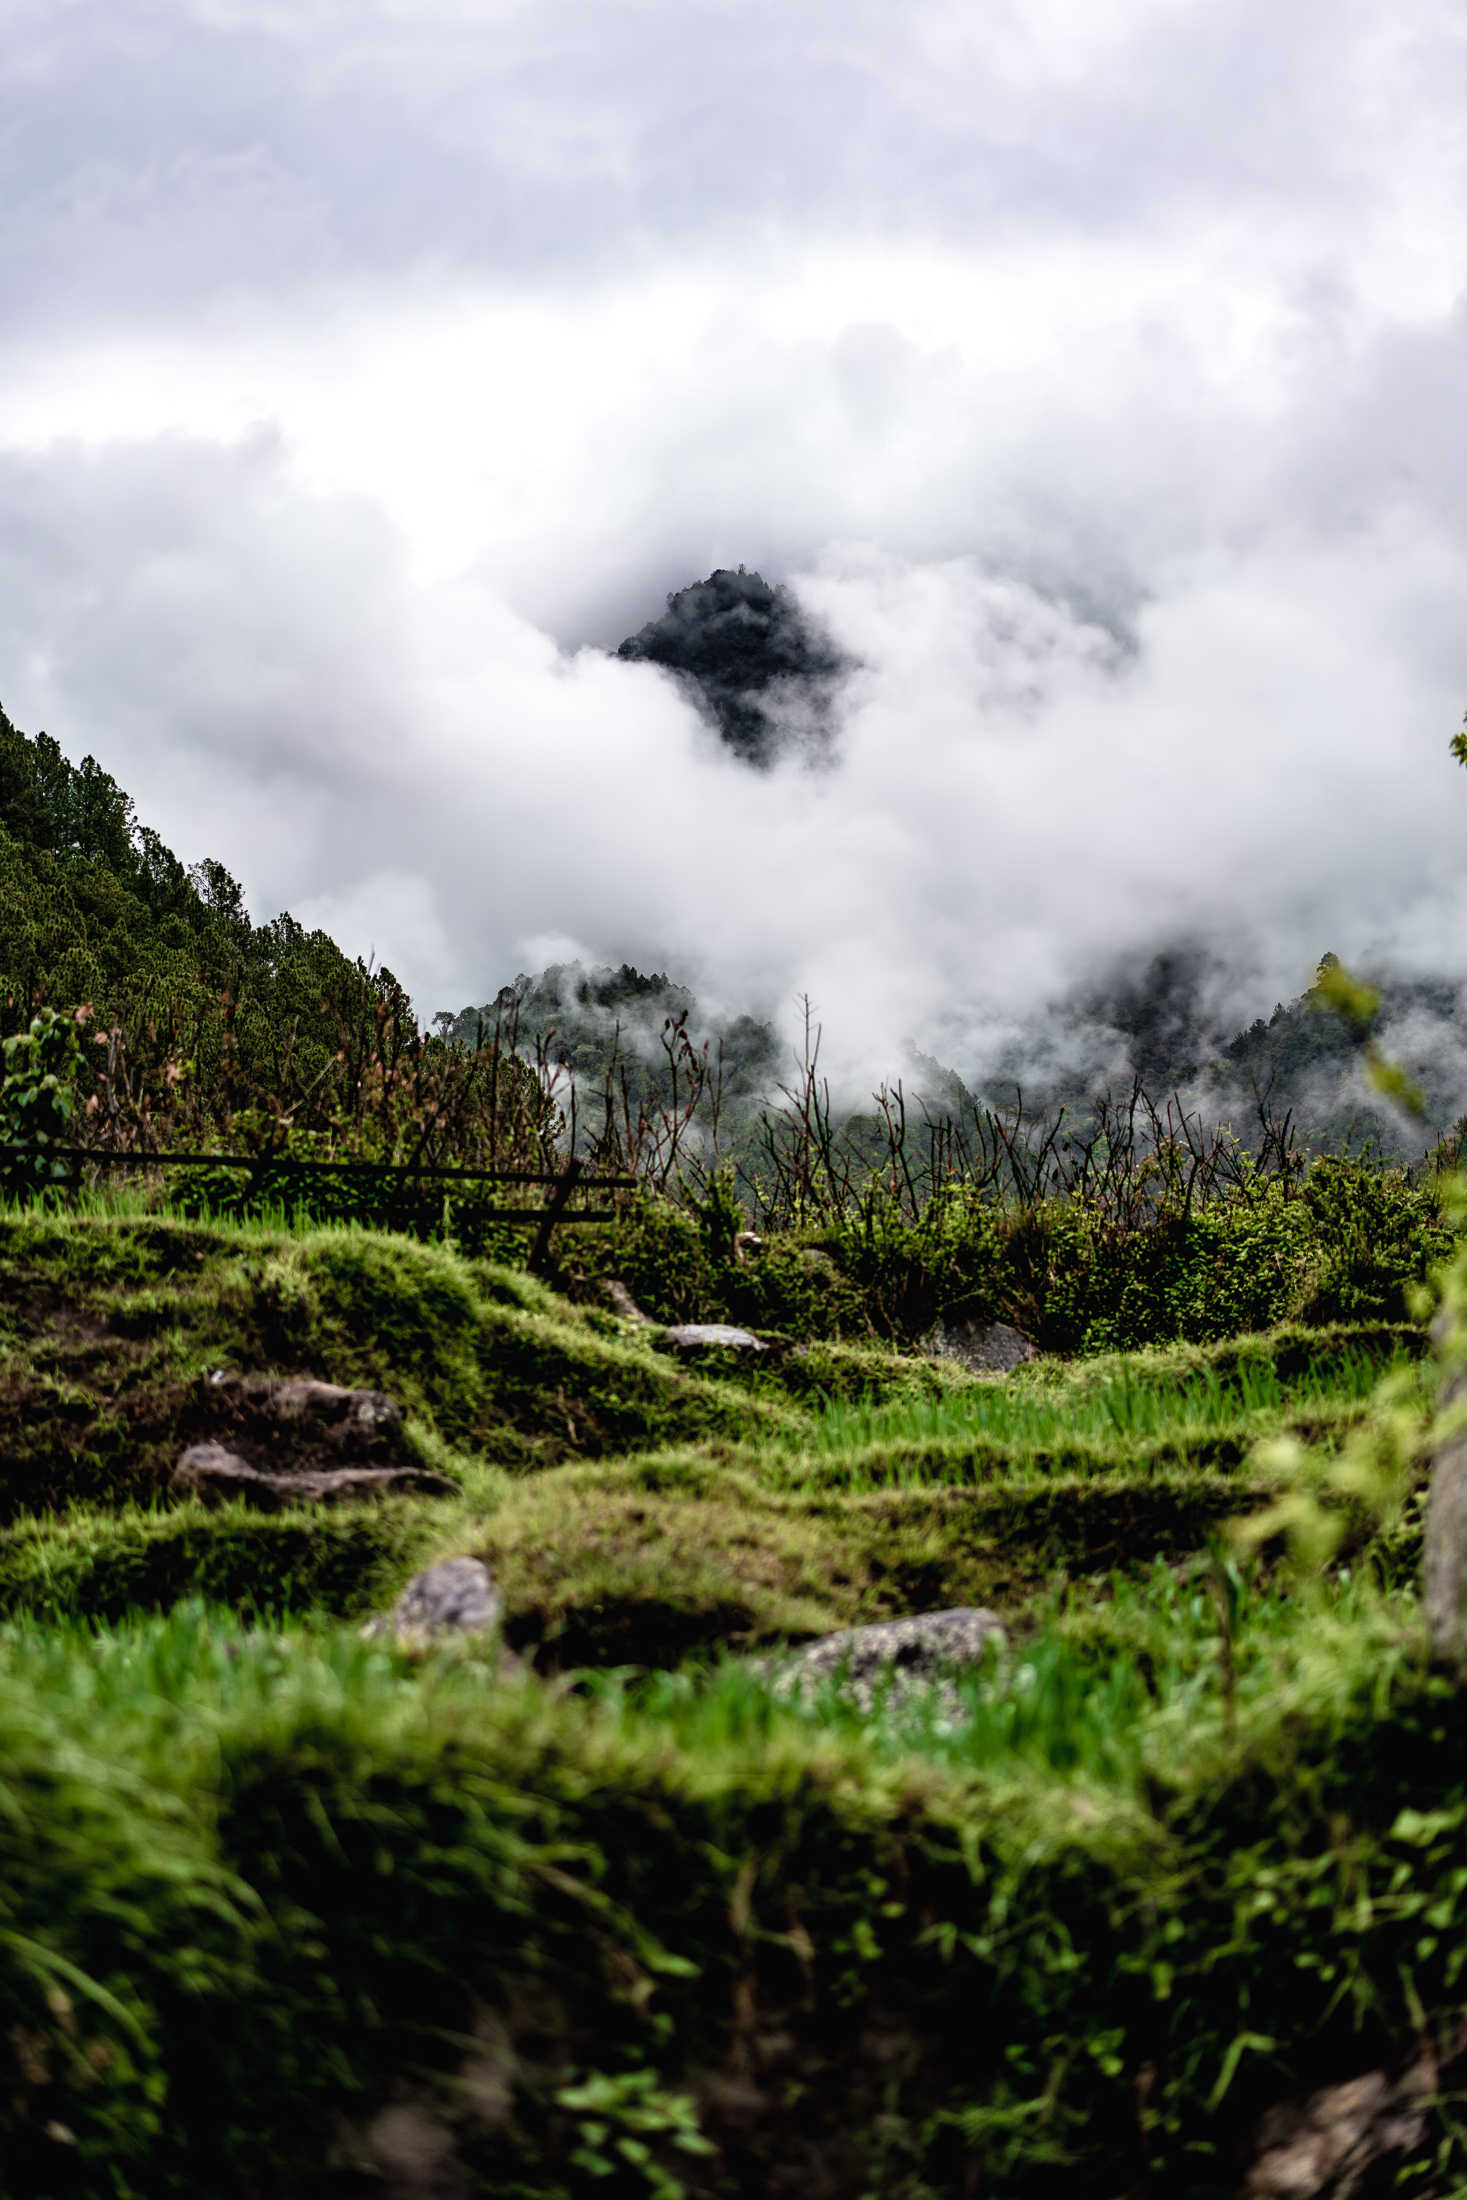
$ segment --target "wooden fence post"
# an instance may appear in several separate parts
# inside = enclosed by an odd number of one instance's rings
[[[581,1161],[572,1155],[558,1182],[537,1231],[528,1262],[530,1269],[536,1269],[548,1254],[552,1231],[564,1210],[575,1184],[581,1173]]]

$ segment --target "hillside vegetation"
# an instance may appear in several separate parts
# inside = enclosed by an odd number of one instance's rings
[[[779,2192],[798,2174],[831,2193],[1043,2192],[1062,2164],[1091,2192],[1131,2193],[1145,2162],[1177,2192],[1233,2191],[1236,2136],[1278,2094],[1380,2061],[1451,2003],[1465,1776],[1453,1697],[1416,1649],[1417,1499],[1384,1526],[1352,1514],[1345,1575],[1291,1589],[1207,1556],[1230,1521],[1279,1497],[1267,1441],[1286,1433],[1332,1455],[1368,1420],[1383,1375],[1417,1418],[1412,1488],[1424,1472],[1430,1371],[1410,1323],[1285,1325],[1263,1335],[1034,1364],[1000,1384],[870,1341],[791,1344],[754,1373],[727,1351],[674,1360],[647,1330],[506,1268],[388,1234],[122,1212],[13,1211],[0,1234],[7,1342],[0,1594],[7,1796],[0,1991],[15,2064],[2,2118],[9,2191],[112,2193],[388,2191],[400,2151],[450,2164],[449,2192]],[[171,1496],[167,1468],[207,1420],[210,1374],[230,1365],[378,1385],[408,1405],[400,1444],[457,1484],[457,1495],[267,1512]],[[864,1718],[837,1698],[781,1701],[748,1654],[911,1611],[983,1602],[1005,1616],[1011,1646],[960,1687],[964,1708],[916,1699]],[[416,1567],[467,1551],[489,1562],[523,1672],[508,1678],[477,1644],[421,1662],[355,1635]],[[1135,2071],[1157,2073],[1138,2120]]]
[[[530,1273],[532,1187],[417,1178],[410,1196],[367,1162],[564,1169],[573,1133],[545,1064],[505,1034],[419,1035],[392,983],[317,946],[265,947],[214,873],[167,872],[174,905],[154,904],[125,798],[14,735],[3,859],[36,944],[11,980],[0,1299],[0,2193],[34,2199],[708,2200],[799,2191],[833,2200],[1395,2191],[1428,2200],[1467,2189],[1458,2100],[1467,1921],[1467,1741],[1456,1677],[1431,1666],[1418,1595],[1429,1462],[1453,1420],[1467,1296],[1453,1173],[1240,1147],[1159,1114],[1096,1112],[1082,1152],[1033,1148],[1013,1122],[902,1140],[896,1111],[838,1146],[812,1074],[737,1172],[665,1094],[590,1126],[583,1155],[627,1174],[599,1223],[564,1221]],[[394,1399],[363,1452],[426,1476],[414,1495],[210,1502],[173,1479],[181,1454],[244,1427],[241,1378],[311,1378]],[[1280,2184],[1248,2154],[1260,2115],[1294,2095],[1378,2071],[1410,2097],[1356,2183]],[[955,1607],[987,1607],[1004,1623],[980,1662],[929,1686],[797,1685],[789,1654],[834,1631]],[[501,1630],[425,1650],[361,1631],[424,1566],[482,1559],[502,1600]],[[970,1373],[936,1337],[1012,1323],[1036,1351],[1006,1377]],[[172,1175],[150,1164],[159,1147],[229,1154],[231,1166]],[[710,1319],[749,1326],[764,1350],[670,1333]],[[125,953],[96,911],[132,909]]]

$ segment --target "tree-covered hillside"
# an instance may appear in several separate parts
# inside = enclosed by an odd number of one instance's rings
[[[1071,1005],[1072,1021],[1114,1036],[1126,1069],[1154,1095],[1178,1091],[1206,1115],[1231,1121],[1242,1135],[1256,1140],[1259,1102],[1277,1119],[1293,1116],[1293,1135],[1316,1150],[1358,1149],[1370,1141],[1401,1157],[1415,1157],[1429,1140],[1449,1134],[1467,1109],[1467,1020],[1461,984],[1445,978],[1422,978],[1386,968],[1366,971],[1381,1000],[1373,1024],[1387,1053],[1401,1064],[1423,1096],[1424,1128],[1403,1120],[1361,1077],[1361,1036],[1333,1007],[1317,978],[1338,959],[1327,951],[1320,959],[1315,984],[1234,1032],[1221,1022],[1211,997],[1235,992],[1217,958],[1190,947],[1164,951],[1136,970],[1090,990]],[[1080,1107],[1092,1094],[1084,1080],[1052,1080],[1046,1098]]]
[[[407,997],[391,972],[350,960],[323,930],[308,931],[286,912],[262,925],[251,921],[239,884],[211,858],[187,867],[135,814],[132,800],[90,756],[74,767],[48,735],[28,738],[0,713],[0,1033],[22,1035],[37,1008],[84,1015],[76,1139],[89,1145],[148,1150],[162,1144],[247,1150],[264,1146],[383,1157],[475,1158],[525,1147],[537,1154],[553,1117],[533,1076],[510,1064],[490,1079],[420,1032]]]
[[[218,991],[234,982],[245,962],[266,960],[277,939],[256,942],[239,887],[219,864],[205,861],[190,872],[151,829],[138,825],[131,800],[90,756],[74,767],[47,734],[28,739],[0,712],[0,1014],[7,1032],[24,1026],[33,1005],[93,1001],[100,1012],[125,1000],[177,1001],[203,983]],[[288,941],[294,929],[286,919],[278,938]]]
[[[206,858],[187,868],[155,831],[137,821],[132,800],[90,756],[74,767],[47,734],[26,738],[0,711],[0,1017],[7,1032],[23,1028],[33,1007],[43,1004],[69,1009],[89,1001],[96,1021],[119,1019],[131,1034],[139,1017],[165,1021],[182,1037],[225,1008],[235,1045],[250,1052],[298,1024],[298,1044],[317,1055],[331,1034],[326,999],[362,975],[323,931],[308,932],[286,913],[261,926],[251,922],[240,886],[219,862]],[[396,1009],[402,997],[389,971],[373,975],[374,996]]]

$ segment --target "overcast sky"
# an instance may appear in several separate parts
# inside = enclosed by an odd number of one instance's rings
[[[865,1065],[909,1033],[973,1068],[1031,1002],[1150,946],[1195,937],[1230,958],[1241,1015],[1299,991],[1324,947],[1467,971],[1467,780],[1446,752],[1467,701],[1467,14],[1434,0],[866,0],[0,0],[0,704],[112,770],[181,855],[222,857],[262,918],[284,907],[393,966],[429,1013],[563,955],[670,968],[725,1003],[786,1012],[808,990],[840,1056]],[[756,774],[724,754],[659,672],[603,654],[692,578],[739,561],[790,581],[861,662],[843,697],[834,765]]]

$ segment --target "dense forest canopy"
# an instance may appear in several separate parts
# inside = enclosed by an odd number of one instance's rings
[[[89,1011],[79,1135],[89,1144],[119,1148],[301,1146],[395,1158],[437,1154],[448,1139],[473,1156],[525,1128],[525,1110],[543,1120],[538,1087],[528,1073],[494,1081],[487,1124],[476,1086],[440,1042],[425,1042],[393,973],[350,960],[323,930],[307,930],[285,912],[264,925],[251,921],[239,883],[212,858],[188,867],[134,816],[132,800],[90,756],[74,767],[48,735],[28,738],[0,713],[0,1036],[22,1033],[38,1007]]]
[[[7,1031],[22,1027],[33,1005],[91,1002],[98,1017],[145,1007],[153,1016],[184,1017],[202,998],[228,993],[237,1012],[248,1000],[276,1021],[319,1017],[322,989],[352,967],[323,931],[308,932],[286,913],[261,926],[251,922],[239,883],[213,858],[187,868],[153,830],[137,822],[132,800],[90,756],[74,767],[47,734],[27,738],[0,712],[0,1013]],[[375,983],[384,1000],[397,992],[391,973],[379,972]]]

